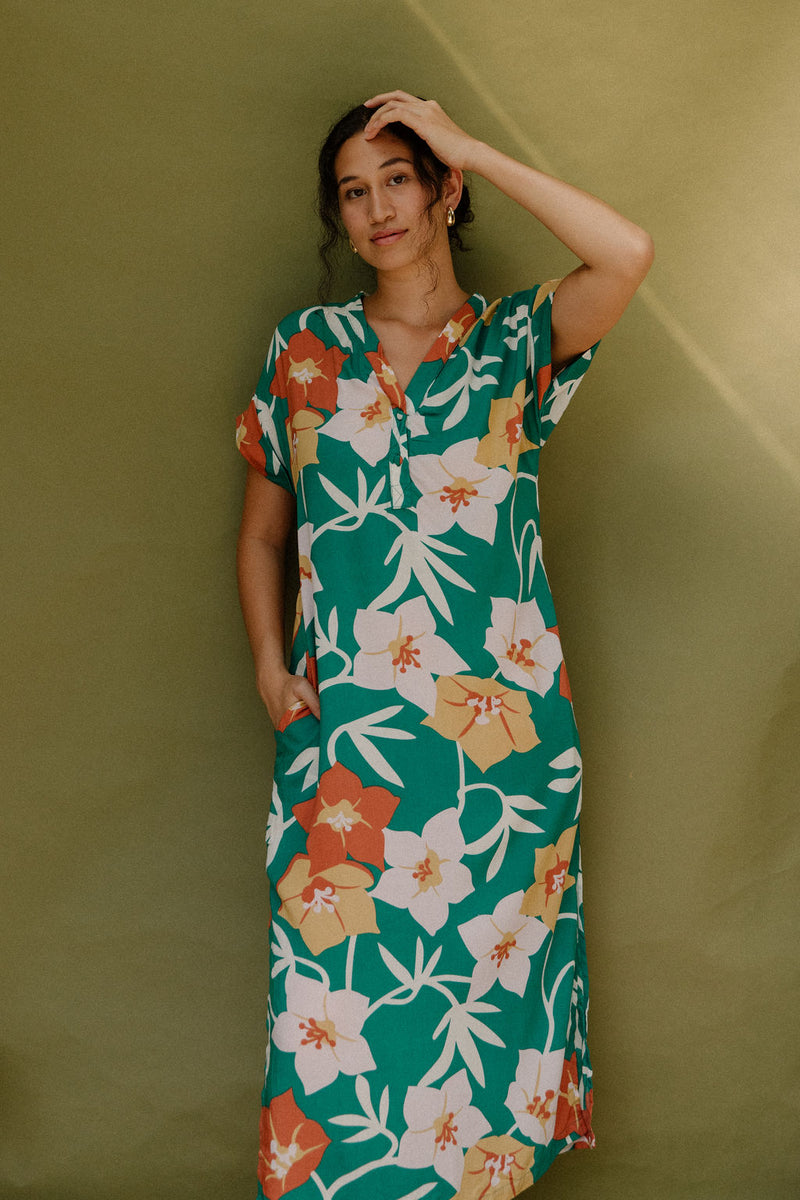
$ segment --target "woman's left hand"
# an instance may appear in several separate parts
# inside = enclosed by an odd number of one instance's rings
[[[397,90],[377,95],[363,102],[365,107],[377,109],[363,131],[367,140],[372,140],[386,125],[398,121],[411,129],[427,143],[435,155],[450,168],[468,170],[475,150],[481,143],[458,127],[434,100],[422,100],[403,91]]]

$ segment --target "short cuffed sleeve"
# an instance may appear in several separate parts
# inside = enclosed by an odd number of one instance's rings
[[[280,328],[273,337],[257,387],[248,407],[238,420],[236,432],[237,447],[251,465],[268,479],[294,494],[295,488],[291,466],[291,454],[288,429],[289,425],[288,399],[285,394],[286,389],[280,387],[279,373],[276,369],[282,339]]]
[[[565,410],[586,373],[600,341],[562,368],[556,377],[552,373],[551,350],[551,318],[554,293],[561,280],[554,279],[531,291],[530,326],[530,380],[533,390],[533,402],[526,407],[526,431],[531,438],[535,437],[540,446],[544,444]]]

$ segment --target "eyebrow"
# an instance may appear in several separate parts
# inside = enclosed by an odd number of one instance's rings
[[[406,163],[413,166],[412,161],[404,157],[394,157],[380,164],[378,169],[381,170],[397,163]],[[350,175],[340,179],[337,186],[340,187],[346,183],[352,182],[359,177],[355,175]]]

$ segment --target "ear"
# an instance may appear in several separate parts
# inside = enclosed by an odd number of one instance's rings
[[[457,168],[450,168],[449,176],[445,181],[443,195],[443,202],[446,207],[451,207],[455,210],[460,202],[463,186],[463,172]]]

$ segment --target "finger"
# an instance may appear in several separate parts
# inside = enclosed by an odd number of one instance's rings
[[[376,107],[390,99],[401,99],[409,101],[413,100],[417,98],[406,92],[399,90],[396,90],[378,94],[363,102],[364,107]]]
[[[317,693],[306,677],[298,676],[294,691],[302,703],[306,704],[313,714],[318,720],[320,716],[320,707],[319,698]]]
[[[391,123],[400,123],[419,132],[418,126],[421,115],[409,106],[402,106],[390,101],[377,110],[365,127],[364,132],[365,136],[368,140],[375,136],[382,128]]]

